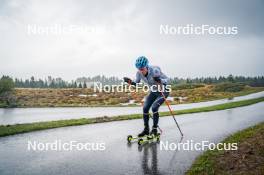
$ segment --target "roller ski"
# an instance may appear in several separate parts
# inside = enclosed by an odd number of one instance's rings
[[[150,134],[149,131],[149,130],[145,128],[137,137],[133,137],[132,135],[127,136],[127,140],[129,144],[130,143],[134,141],[137,141],[138,143],[138,145],[142,145],[142,144],[154,141],[159,141],[160,139],[160,133],[158,133],[157,128],[153,128]]]

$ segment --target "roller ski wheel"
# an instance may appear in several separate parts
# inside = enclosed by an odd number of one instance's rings
[[[131,143],[133,139],[133,136],[132,135],[128,135],[127,138],[128,143]]]
[[[138,140],[138,145],[141,146],[144,142],[145,141],[141,138],[139,139]]]

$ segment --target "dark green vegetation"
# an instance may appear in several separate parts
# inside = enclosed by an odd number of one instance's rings
[[[63,120],[55,121],[41,122],[25,124],[7,125],[1,125],[0,128],[0,136],[5,136],[10,135],[27,132],[46,129],[62,127],[69,126],[81,125],[88,124],[99,123],[115,121],[127,120],[138,119],[142,118],[142,114],[135,114],[131,115],[126,115],[111,117],[107,117],[89,118],[91,119],[85,118],[79,119]],[[201,112],[207,112],[212,111],[221,110],[238,107],[249,105],[264,101],[264,97],[260,98],[259,98],[247,100],[236,102],[232,102],[224,104],[207,107],[198,108],[174,111],[175,116],[182,114],[194,113]],[[161,117],[168,116],[171,114],[168,112],[161,112],[160,115]]]
[[[29,79],[24,80],[15,78],[14,81],[16,89],[17,88],[84,88],[88,87],[88,85],[94,82],[100,82],[103,84],[120,84],[123,80],[117,77],[109,77],[103,76],[97,75],[99,76],[89,77],[81,77],[69,82],[62,79],[63,78],[57,77],[59,78],[54,78],[50,76],[46,79],[45,80],[39,79],[37,79],[33,76]],[[174,77],[176,78],[171,78],[170,81],[173,85],[183,85],[187,84],[187,86],[190,84],[194,84],[194,86],[196,86],[195,84],[210,84],[225,83],[229,82],[234,83],[241,83],[254,87],[259,87],[264,86],[264,76],[252,77],[236,76],[230,75],[226,77],[223,76],[215,77],[188,78],[186,79],[182,78]]]
[[[195,161],[190,169],[186,174],[191,175],[196,175],[225,174],[264,174],[264,123],[260,123],[260,124],[238,132],[232,135],[225,139],[222,143],[238,143],[238,150],[229,151],[219,150],[209,150],[199,157]]]
[[[87,88],[87,85],[94,82],[100,82],[103,84],[119,84],[124,80],[119,79],[116,77],[110,76],[112,77],[108,77],[97,75],[99,76],[89,77],[84,77],[78,78],[69,82],[64,80],[61,78],[60,77],[56,78],[49,76],[48,77],[48,78],[44,80],[40,79],[37,79],[33,76],[29,79],[24,80],[15,78],[14,81],[16,89],[17,88]]]
[[[15,97],[13,93],[14,87],[15,85],[12,79],[13,78],[11,78],[7,76],[2,76],[0,80],[0,107],[14,107],[16,106],[15,102],[15,100],[16,102]]]

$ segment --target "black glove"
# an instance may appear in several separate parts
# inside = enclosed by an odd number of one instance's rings
[[[161,79],[158,77],[153,77],[153,78],[156,82],[161,84]]]
[[[126,82],[131,85],[136,86],[136,83],[131,80],[130,78],[124,77],[123,80],[124,78],[124,82]]]
[[[132,82],[132,80],[130,78],[126,77],[122,78],[125,80],[123,81],[129,84],[133,83]]]

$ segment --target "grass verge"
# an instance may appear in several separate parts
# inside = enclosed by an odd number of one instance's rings
[[[72,119],[66,120],[50,121],[44,122],[28,123],[24,124],[4,125],[0,125],[0,137],[22,133],[40,130],[70,126],[81,125],[99,123],[116,121],[127,120],[138,119],[142,118],[142,114],[134,114],[130,115],[124,115],[112,117],[106,117],[108,116],[94,118],[90,118]],[[245,106],[253,104],[264,101],[264,97],[259,98],[235,102],[233,102],[217,105],[206,107],[197,108],[172,111],[176,115],[187,114],[191,113],[206,112],[220,110],[228,109],[232,108]],[[169,116],[170,112],[160,112],[160,117]]]
[[[264,174],[264,122],[254,126],[238,132],[230,136],[222,141],[222,143],[238,143],[238,150],[233,151],[215,150],[209,150],[196,159],[192,166],[186,173],[188,175],[200,175],[223,174]]]

